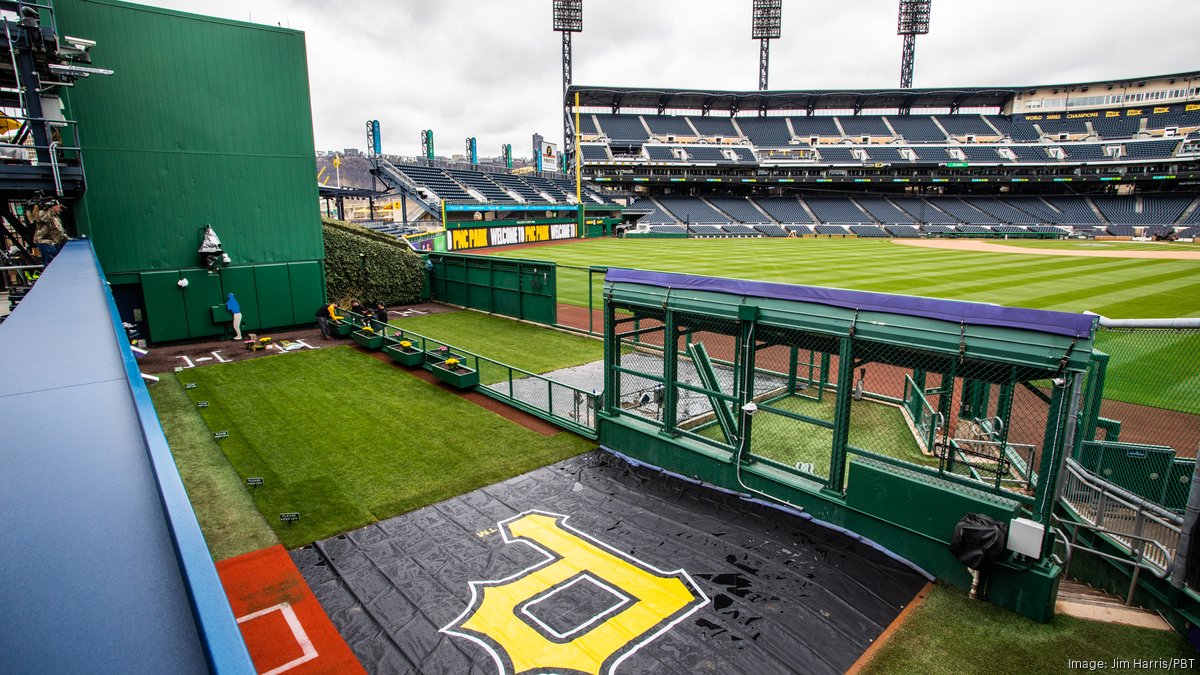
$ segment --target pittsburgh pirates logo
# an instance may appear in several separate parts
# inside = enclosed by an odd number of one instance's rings
[[[614,549],[565,524],[567,516],[531,511],[498,524],[505,543],[523,543],[546,555],[546,560],[503,580],[470,582],[472,597],[466,610],[441,631],[471,640],[484,647],[494,659],[500,673],[548,672],[613,673],[623,660],[710,601],[683,569],[667,573]]]

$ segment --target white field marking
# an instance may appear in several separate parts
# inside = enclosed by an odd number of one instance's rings
[[[555,638],[564,639],[581,632],[586,628],[616,612],[632,602],[632,598],[609,585],[584,572],[567,584],[553,588],[550,592],[535,600],[524,604],[520,609],[521,613],[536,623]],[[529,611],[530,607],[549,599],[558,593],[575,584],[585,580],[590,581],[596,586],[610,593],[620,601],[601,612],[566,633],[560,633],[543,622]]]
[[[318,653],[305,631],[289,602],[284,602],[241,617],[236,620],[238,624],[260,617],[275,611],[282,613],[297,643],[302,648],[302,655],[295,659],[260,675],[275,675],[284,672],[318,657]]]
[[[634,645],[610,665],[605,674],[613,675],[622,662],[690,616],[712,601],[694,581],[686,570],[664,571],[629,554],[621,551],[567,524],[569,516],[536,509],[531,509],[496,523],[505,544],[521,543],[546,556],[546,559],[501,579],[485,581],[468,581],[472,596],[462,613],[438,632],[465,638],[481,646],[492,658],[500,675],[507,675],[501,655],[487,642],[465,632],[456,631],[452,628],[465,618],[475,608],[479,593],[479,587],[487,585],[502,585],[549,565],[559,558],[537,543],[523,538],[511,539],[504,525],[509,522],[534,513],[553,518],[561,518],[561,527],[622,559],[640,565],[664,577],[675,575],[683,577],[687,582],[688,590],[698,594],[700,602],[683,614],[653,633],[644,634],[626,643]]]
[[[226,363],[231,361],[220,356],[220,350],[210,352],[216,360],[221,363]]]
[[[301,345],[304,348],[313,349],[317,348],[306,343],[305,341],[297,339],[292,341],[292,343]]]
[[[209,361],[211,361],[214,359],[211,357],[199,357],[195,359],[196,364],[197,363],[205,362]]]
[[[186,355],[180,355],[176,358],[180,358],[184,360],[186,365],[185,364],[184,368],[191,368],[195,366],[194,362]]]

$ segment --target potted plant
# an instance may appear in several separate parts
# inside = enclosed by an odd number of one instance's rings
[[[352,337],[355,342],[366,349],[373,350],[378,350],[383,345],[384,336],[381,332],[377,332],[370,326],[366,326],[361,329],[353,333]]]
[[[476,370],[466,367],[461,360],[455,357],[450,357],[443,361],[434,364],[428,369],[440,380],[461,389],[471,388],[479,384],[479,375]]]
[[[350,336],[358,327],[352,320],[341,316],[336,316],[332,323],[333,333],[340,337]]]
[[[410,340],[406,339],[402,339],[394,344],[386,345],[383,349],[393,360],[405,366],[412,367],[418,367],[423,365],[425,358],[425,353]]]

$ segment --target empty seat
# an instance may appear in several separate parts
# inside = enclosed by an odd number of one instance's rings
[[[764,211],[777,221],[784,224],[793,223],[813,223],[812,218],[796,198],[788,197],[762,197],[754,199],[755,203]]]
[[[1179,143],[1178,139],[1164,140],[1136,141],[1125,143],[1126,159],[1133,160],[1162,159],[1172,158]]]
[[[677,162],[682,161],[674,152],[672,148],[664,146],[650,146],[648,145],[643,147],[650,162]]]
[[[585,145],[581,144],[580,147],[582,154],[582,158],[584,162],[609,162],[610,160],[607,145]]]
[[[849,233],[846,227],[839,225],[822,224],[815,227],[815,233],[822,235],[845,235]]]
[[[1030,123],[1022,121],[1015,121],[1008,117],[996,115],[985,116],[985,120],[1003,135],[1008,137],[1017,142],[1036,142],[1041,138],[1037,129]]]
[[[863,136],[890,138],[895,136],[887,126],[882,116],[838,116],[838,120],[848,137],[857,139]]]
[[[857,163],[861,164],[861,160],[854,157],[850,148],[833,146],[819,146],[817,150],[822,160],[827,163]]]
[[[644,115],[643,118],[652,133],[656,135],[673,135],[689,137],[693,137],[697,134],[688,123],[685,117],[681,117],[665,115]]]
[[[698,163],[729,163],[732,161],[724,155],[721,148],[708,146],[687,146],[686,151],[690,161]]]
[[[1140,129],[1140,118],[1122,117],[1124,118],[1101,118],[1092,120],[1092,126],[1098,135],[1107,140],[1111,139],[1132,138]]]
[[[757,147],[785,147],[790,145],[791,135],[788,129],[786,119],[781,117],[741,117],[736,120],[744,135]]]
[[[887,119],[891,126],[899,136],[909,143],[943,143],[948,140],[945,134],[937,125],[929,115],[903,115],[901,116],[889,116]]]
[[[604,135],[614,142],[641,142],[647,140],[649,136],[638,115],[625,115],[597,114],[596,118],[600,125]]]
[[[735,197],[713,197],[708,200],[711,204],[729,216],[734,222],[751,223],[764,223],[769,222],[769,218],[755,209],[748,199]]]
[[[729,218],[715,210],[701,199],[697,197],[685,196],[664,196],[658,198],[658,202],[671,213],[675,215],[678,220],[693,223],[729,223]]]
[[[762,234],[769,237],[786,237],[788,233],[784,228],[778,225],[766,224],[754,225],[754,229],[755,229]]]
[[[855,201],[875,219],[883,223],[911,223],[915,222],[912,216],[900,209],[883,197],[857,197]]]
[[[832,116],[807,116],[789,118],[796,137],[807,140],[814,136],[829,138],[841,137],[842,134]]]
[[[862,211],[856,204],[846,197],[808,197],[805,201],[819,221],[825,223],[839,223],[844,224],[867,223],[873,222],[871,217]]]
[[[920,231],[916,228],[910,225],[885,225],[884,229],[894,237],[901,238],[916,238],[920,237]]]
[[[973,163],[989,164],[1006,163],[1011,161],[1000,155],[995,147],[964,145],[959,148],[964,154],[968,162]]]
[[[715,117],[689,117],[688,119],[691,123],[702,136],[709,137],[718,136],[728,138],[738,138],[741,136],[729,118]]]
[[[934,117],[951,136],[964,136],[971,135],[989,137],[995,137],[997,133],[984,119],[980,114],[955,114],[953,115],[938,115]]]
[[[861,238],[886,238],[889,236],[887,232],[875,225],[853,225],[849,228],[852,233]]]

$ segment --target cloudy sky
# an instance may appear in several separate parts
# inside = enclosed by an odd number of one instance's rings
[[[551,0],[149,0],[146,4],[303,30],[306,34],[316,148],[364,147],[363,122],[380,119],[385,153],[418,155],[421,129],[434,129],[439,154],[461,153],[466,136],[477,136],[481,156],[496,156],[502,143],[512,143],[516,156],[528,156],[534,131],[557,143],[561,136],[561,38],[551,30]],[[917,40],[915,87],[1054,84],[1200,70],[1197,29],[1200,24],[1200,3],[1193,0],[1101,0],[935,0],[932,7],[931,33]],[[598,85],[756,89],[758,44],[750,38],[751,0],[584,0],[584,33],[574,35],[574,83]],[[897,0],[784,0],[782,38],[771,44],[771,89],[889,87],[898,85],[901,38],[895,35]]]

